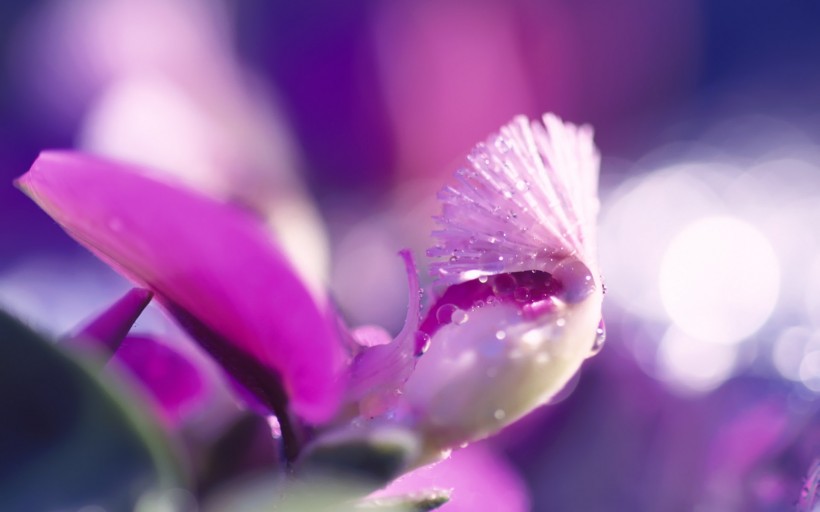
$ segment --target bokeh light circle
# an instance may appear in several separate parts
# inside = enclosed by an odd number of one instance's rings
[[[669,245],[662,260],[659,279],[659,289],[664,308],[676,326],[692,338],[717,343],[736,343],[756,332],[766,321],[775,307],[780,285],[780,268],[772,246],[763,234],[753,226],[736,218],[721,216],[714,216],[695,221],[680,232]]]
[[[738,360],[738,345],[726,344],[718,344],[691,337],[674,325],[667,329],[658,347],[657,360],[659,375],[673,390],[685,395],[703,393],[713,390],[731,376]]]

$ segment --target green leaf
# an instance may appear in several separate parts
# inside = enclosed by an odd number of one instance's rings
[[[451,492],[448,490],[434,489],[403,496],[379,498],[362,501],[359,507],[360,512],[366,512],[370,511],[375,512],[425,512],[434,510],[446,504],[450,499]]]
[[[142,492],[174,485],[178,473],[168,454],[170,446],[157,429],[146,418],[129,409],[110,383],[104,383],[50,343],[4,312],[0,310],[0,510],[72,510],[93,504],[107,510],[131,510]]]
[[[314,441],[305,451],[297,467],[299,473],[309,478],[316,476],[359,485],[364,489],[374,490],[386,484],[404,472],[418,457],[420,450],[420,442],[417,436],[411,431],[393,426],[386,425],[367,428],[354,428],[328,433]]]

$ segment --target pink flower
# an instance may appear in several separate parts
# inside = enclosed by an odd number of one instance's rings
[[[420,361],[404,390],[406,399],[417,414],[429,448],[443,449],[487,436],[554,397],[602,341],[601,308],[603,293],[595,256],[595,217],[598,209],[597,185],[599,157],[589,128],[565,124],[553,115],[544,115],[544,125],[519,117],[473,149],[467,167],[456,172],[456,184],[445,188],[439,195],[444,207],[438,220],[441,230],[434,233],[440,242],[427,253],[443,259],[432,266],[433,273],[447,288],[438,296],[420,327],[431,339],[430,350]]]
[[[185,188],[149,178],[138,168],[69,152],[44,152],[17,184],[83,245],[141,286],[151,290],[155,297],[230,374],[271,408],[280,408],[287,400],[294,412],[310,422],[320,422],[332,416],[340,402],[343,386],[340,372],[344,354],[326,304],[316,304],[257,218],[230,205],[201,196]]]
[[[431,266],[442,289],[425,317],[420,318],[420,289],[412,256],[403,251],[409,282],[409,302],[405,326],[395,339],[378,327],[369,326],[347,331],[326,302],[311,295],[258,217],[173,182],[161,181],[143,169],[69,152],[44,152],[17,184],[78,241],[144,289],[150,290],[158,301],[229,374],[281,420],[283,438],[298,439],[298,429],[291,429],[291,414],[316,427],[347,429],[391,424],[415,433],[423,448],[413,465],[436,459],[442,451],[487,436],[544,403],[562,388],[586,358],[599,347],[602,290],[594,250],[598,157],[589,128],[578,128],[547,114],[542,124],[519,117],[472,151],[468,167],[457,172],[457,183],[442,190],[439,242],[428,254],[445,258]]]

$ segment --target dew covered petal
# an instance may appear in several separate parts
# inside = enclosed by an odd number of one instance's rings
[[[433,234],[438,243],[428,251],[428,255],[439,260],[430,266],[432,275],[443,283],[459,282],[483,275],[535,269],[551,272],[560,261],[572,257],[586,265],[597,276],[595,245],[595,221],[598,209],[597,187],[600,157],[593,141],[591,128],[563,122],[552,114],[546,114],[541,121],[530,121],[521,115],[473,148],[464,167],[456,171],[454,183],[442,189],[438,196],[442,204],[442,214],[435,219],[439,227]]]
[[[599,158],[590,127],[578,127],[547,113],[541,121],[530,121],[521,115],[476,146],[468,156],[466,166],[456,171],[454,183],[438,193],[443,212],[436,219],[439,229],[433,232],[437,244],[426,252],[434,260],[430,270],[441,293],[421,324],[421,330],[431,337],[430,349],[420,361],[403,392],[428,440],[430,453],[488,436],[526,414],[558,393],[590,355],[599,349],[602,291],[595,251],[595,219],[598,208],[597,190]]]

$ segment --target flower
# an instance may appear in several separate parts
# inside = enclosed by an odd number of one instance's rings
[[[487,436],[551,399],[568,381],[587,357],[598,349],[602,340],[601,307],[603,288],[597,272],[594,243],[599,158],[589,128],[565,124],[553,115],[544,115],[543,125],[520,116],[476,147],[468,157],[469,166],[456,172],[457,183],[440,192],[444,212],[437,220],[442,229],[435,233],[440,242],[427,253],[443,259],[431,267],[439,282],[448,286],[433,304],[420,328],[430,339],[430,350],[421,360],[403,390],[417,416],[430,448],[443,449]]]
[[[200,195],[173,182],[161,182],[146,176],[142,169],[71,152],[43,152],[26,175],[18,180],[18,185],[82,244],[123,274],[154,293],[156,298],[195,339],[236,379],[268,407],[282,409],[286,400],[294,412],[309,422],[320,422],[332,416],[339,404],[342,388],[339,372],[344,354],[326,304],[316,303],[257,217],[232,206]]]
[[[584,360],[599,347],[602,290],[593,247],[598,161],[590,129],[562,123],[558,118],[546,114],[543,125],[519,117],[472,151],[469,168],[457,172],[458,183],[441,191],[444,212],[440,218],[439,245],[428,251],[432,257],[446,257],[431,267],[444,288],[424,318],[419,317],[421,292],[414,262],[408,250],[402,252],[409,280],[408,311],[404,328],[394,340],[382,328],[367,326],[347,331],[324,299],[310,294],[259,218],[212,197],[202,196],[169,178],[163,181],[144,169],[71,152],[44,152],[17,184],[80,243],[148,291],[235,380],[278,417],[283,437],[298,445],[299,429],[291,425],[293,412],[299,422],[344,432],[342,438],[359,439],[358,426],[371,424],[374,433],[390,422],[420,437],[424,449],[411,466],[437,459],[443,451],[489,435],[547,401],[563,387]],[[292,446],[288,456],[295,458],[299,449]],[[322,430],[313,433],[321,441]]]

